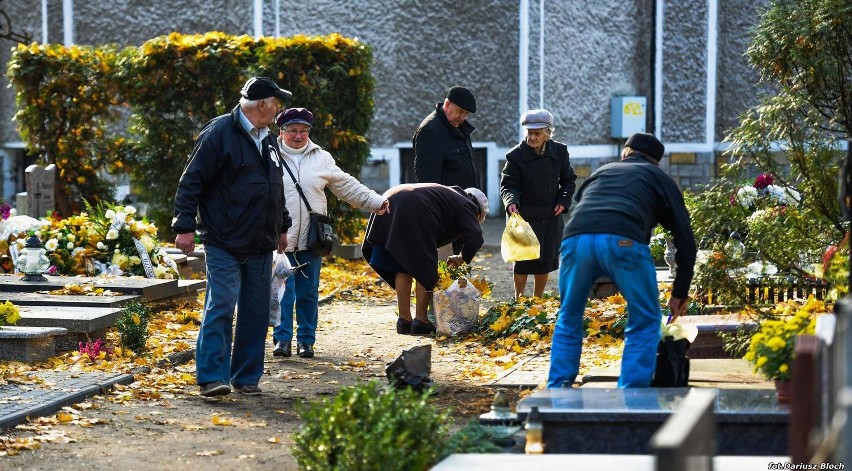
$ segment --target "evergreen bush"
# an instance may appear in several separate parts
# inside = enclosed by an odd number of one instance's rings
[[[149,335],[147,327],[151,314],[150,308],[142,302],[138,301],[131,301],[123,309],[115,326],[118,331],[121,346],[131,350],[138,354],[144,352]]]

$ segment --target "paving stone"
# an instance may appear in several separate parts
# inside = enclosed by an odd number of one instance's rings
[[[40,371],[32,374],[32,382],[10,382],[0,386],[0,430],[11,428],[30,419],[51,414],[64,407],[84,401],[92,396],[106,392],[115,384],[129,384],[133,382],[133,376],[129,374],[115,373],[80,373]]]

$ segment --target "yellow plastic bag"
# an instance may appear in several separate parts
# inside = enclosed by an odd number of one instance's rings
[[[540,245],[538,240],[530,225],[521,217],[519,213],[513,213],[510,216],[505,229],[502,235],[501,246],[502,259],[506,262],[510,262],[530,260],[534,260],[540,258]]]

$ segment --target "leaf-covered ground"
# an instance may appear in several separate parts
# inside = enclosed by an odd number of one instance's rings
[[[217,401],[199,397],[192,356],[200,318],[200,302],[157,308],[150,321],[146,353],[138,355],[121,346],[114,331],[105,340],[113,349],[92,355],[71,351],[37,364],[8,363],[0,364],[0,382],[35,383],[40,381],[30,373],[37,370],[133,372],[136,381],[45,418],[35,419],[0,436],[0,460],[5,460],[10,469],[68,469],[69,456],[83,460],[69,469],[112,469],[137,459],[153,468],[191,469],[210,465],[223,469],[278,465],[293,470],[294,463],[288,450],[299,423],[293,404],[334,394],[343,386],[385,377],[384,367],[408,347],[432,344],[433,378],[441,389],[435,403],[455,410],[460,421],[487,411],[494,389],[482,386],[527,356],[547,356],[557,304],[554,298],[510,301],[511,273],[488,252],[474,274],[495,283],[493,295],[482,302],[483,331],[461,338],[425,338],[395,334],[395,295],[363,261],[337,261],[324,265],[320,296],[332,300],[321,306],[315,359],[274,358],[267,349],[266,372],[260,384],[265,393],[258,398],[233,394]],[[591,303],[582,368],[609,365],[620,357],[620,341],[615,336],[624,301],[616,297]],[[188,356],[188,361],[174,365],[165,360],[179,360]],[[150,453],[151,440],[156,440],[157,453]]]

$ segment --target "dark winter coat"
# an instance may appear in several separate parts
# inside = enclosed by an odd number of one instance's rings
[[[505,207],[515,203],[523,219],[529,222],[541,245],[541,257],[534,261],[515,262],[515,273],[539,274],[548,273],[558,268],[559,250],[562,228],[561,216],[554,216],[554,208],[558,203],[569,209],[576,186],[576,175],[570,164],[567,146],[557,141],[550,140],[546,143],[542,155],[537,154],[524,140],[507,153],[506,160],[501,179],[501,196]]]
[[[200,213],[201,223],[198,227],[203,243],[236,254],[268,252],[276,249],[281,234],[286,233],[291,223],[285,203],[280,156],[274,135],[270,133],[261,143],[262,153],[240,122],[237,106],[232,112],[215,118],[206,124],[199,134],[186,167],[180,179],[175,199],[175,210],[172,227],[176,234],[196,232],[196,216]]]
[[[437,271],[438,267],[437,248],[455,241],[461,246],[461,257],[469,264],[484,241],[478,217],[480,208],[460,187],[449,187],[431,184],[404,184],[390,188],[383,196],[389,200],[391,211],[383,215],[371,214],[368,224],[362,250],[365,259],[370,262],[374,245],[381,245],[390,253],[403,269],[428,290],[432,289],[438,282]],[[391,287],[395,287],[395,274],[374,267],[378,273]]]
[[[694,272],[694,267],[697,251],[688,213],[682,194],[675,181],[656,165],[639,156],[631,156],[623,160],[602,166],[583,182],[576,196],[577,204],[566,225],[563,237],[589,233],[603,233],[620,235],[644,244],[649,244],[654,227],[659,224],[671,232],[675,242],[677,268],[672,289],[672,296],[686,299]]]
[[[448,186],[455,185],[464,189],[471,187],[483,189],[482,177],[478,160],[472,146],[470,135],[475,128],[466,120],[456,129],[448,121],[440,103],[436,108],[418,127],[414,134],[412,141],[415,153],[414,164],[416,180],[419,183],[438,183]]]

